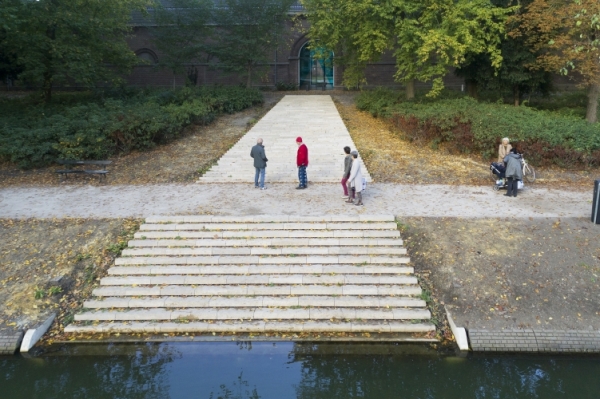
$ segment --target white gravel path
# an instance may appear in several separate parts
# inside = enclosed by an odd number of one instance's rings
[[[146,217],[151,215],[200,214],[207,213],[228,215],[283,214],[306,215],[341,214],[392,214],[398,216],[451,217],[514,217],[518,218],[541,217],[591,217],[592,188],[587,192],[573,192],[535,188],[525,188],[517,198],[507,198],[500,192],[493,191],[491,185],[479,187],[465,186],[381,184],[370,184],[364,196],[365,206],[361,207],[345,204],[341,197],[342,192],[340,184],[311,184],[307,190],[296,190],[293,184],[276,184],[263,191],[252,188],[253,184],[205,184],[128,186],[71,186],[36,188],[32,187],[14,187],[0,190],[0,218],[66,218],[70,217],[93,218]]]

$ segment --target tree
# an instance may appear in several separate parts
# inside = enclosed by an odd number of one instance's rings
[[[213,0],[171,0],[168,8],[160,4],[154,11],[154,19],[157,25],[152,31],[157,48],[161,53],[159,60],[159,65],[172,71],[174,75],[183,72],[189,63],[199,62],[206,54],[206,42],[212,31],[212,16],[214,4]]]
[[[312,37],[320,39],[321,43],[342,53],[342,57],[338,58],[351,73],[344,75],[345,84],[353,84],[364,79],[364,68],[367,63],[375,61],[386,51],[392,51],[396,61],[395,79],[408,85],[407,97],[414,95],[414,81],[432,82],[433,86],[428,95],[437,96],[444,87],[443,78],[451,67],[458,67],[464,63],[468,54],[487,54],[494,68],[498,68],[502,61],[498,46],[505,32],[504,25],[507,16],[514,8],[494,7],[488,0],[356,0],[351,2],[343,0],[304,0],[312,23],[310,32]]]
[[[580,85],[587,89],[588,97],[586,120],[591,123],[597,122],[598,99],[600,95],[600,3],[596,0],[535,0],[526,8],[526,12],[515,17],[520,24],[520,28],[511,32],[511,36],[519,38],[524,36],[528,44],[539,53],[533,65],[538,68],[575,77],[580,80]]]
[[[126,42],[126,35],[130,30],[129,23],[133,9],[144,10],[150,0],[22,0],[12,3],[14,10],[14,28],[7,30],[2,46],[15,54],[17,63],[23,70],[17,77],[32,85],[42,87],[46,103],[50,101],[53,87],[57,84],[78,84],[90,87],[102,82],[117,80],[120,73],[125,72],[136,63],[136,56],[129,48]]]
[[[17,26],[16,15],[20,5],[20,0],[1,0],[0,7],[0,80],[13,79],[23,70],[18,66],[15,49],[10,47],[7,38]]]
[[[283,40],[284,29],[288,11],[294,0],[223,0],[214,11],[214,21],[216,26],[213,32],[214,36],[208,45],[207,52],[215,57],[213,67],[231,73],[236,73],[246,78],[246,86],[250,87],[254,75],[269,62],[271,55]]]

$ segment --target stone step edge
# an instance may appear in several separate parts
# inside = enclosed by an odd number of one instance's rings
[[[172,216],[152,215],[145,219],[145,223],[210,223],[262,223],[269,222],[276,223],[299,222],[305,223],[318,222],[334,222],[338,223],[347,222],[394,222],[396,218],[392,215],[346,215],[338,216],[334,215],[312,216],[280,215],[233,216],[225,215],[204,215]]]
[[[250,297],[244,296],[222,297],[188,297],[162,296],[164,297],[144,298],[134,299],[126,297],[106,297],[99,299],[85,301],[83,307],[90,309],[131,308],[180,308],[184,307],[197,308],[220,308],[224,307],[237,308],[251,307],[247,303],[252,301],[257,303],[256,307],[282,306],[291,307],[299,306],[304,307],[325,307],[386,308],[394,303],[393,307],[422,308],[426,307],[426,302],[422,299],[406,296],[368,296],[364,297],[354,296],[333,297],[325,296],[299,296],[295,297],[283,296],[258,296]],[[375,301],[379,304],[374,305]]]
[[[269,322],[260,321],[251,323],[199,322],[182,323],[168,322],[157,323],[153,322],[109,323],[101,323],[89,326],[76,324],[71,324],[65,327],[64,332],[69,333],[168,333],[172,332],[191,333],[207,333],[238,332],[261,333],[274,332],[295,333],[312,332],[316,333],[333,332],[372,332],[425,333],[435,331],[435,325],[428,323],[395,322],[365,323],[353,322],[349,323],[321,322],[297,323],[283,322]]]
[[[260,247],[229,247],[225,248],[221,247],[175,248],[160,247],[146,248],[127,248],[122,251],[121,257],[169,256],[289,256],[293,255],[316,256],[327,256],[331,255],[336,256],[354,256],[377,255],[390,256],[407,255],[407,251],[405,248],[387,247],[366,247],[362,248],[336,247],[305,247],[301,250],[297,247],[270,248]]]
[[[365,255],[313,256],[307,256],[303,255],[297,256],[270,256],[242,255],[238,256],[232,255],[225,256],[219,255],[213,256],[170,256],[122,257],[115,259],[115,265],[119,266],[134,265],[201,265],[247,265],[251,264],[258,265],[274,265],[278,264],[299,265],[324,264],[340,264],[361,265],[406,264],[410,263],[410,258],[402,255],[396,257],[390,256]]]
[[[393,231],[397,230],[397,225],[392,222],[378,222],[368,223],[356,222],[344,224],[338,222],[316,223],[245,223],[214,223],[145,223],[140,226],[140,232],[162,232],[167,231],[171,232],[188,231],[227,231],[246,232],[250,231],[254,232],[259,231],[292,231],[296,230],[307,231],[316,231],[320,230],[327,231],[347,231],[351,230],[360,231],[372,231],[374,230]]]
[[[342,247],[351,246],[359,248],[368,247],[377,247],[381,248],[390,247],[403,247],[403,240],[399,238],[376,238],[372,239],[366,238],[307,238],[303,239],[281,238],[273,238],[275,239],[263,238],[250,239],[242,238],[220,239],[170,239],[166,238],[164,239],[133,239],[128,242],[128,248],[185,248],[220,247],[270,247],[287,248],[298,247],[302,248],[307,247],[324,247],[337,246]]]
[[[366,285],[344,285],[318,286],[310,285],[297,287],[260,285],[256,284],[248,284],[246,285],[217,285],[196,287],[176,285],[155,285],[151,287],[111,286],[102,286],[94,289],[92,295],[96,297],[119,296],[123,297],[156,296],[197,296],[201,297],[208,296],[232,296],[237,295],[254,296],[258,295],[271,296],[316,296],[321,295],[336,296],[361,295],[384,296],[422,296],[422,289],[418,284],[398,286]],[[309,293],[309,291],[315,291],[314,287],[326,288],[325,292]],[[344,294],[344,289],[348,292]]]
[[[326,307],[322,308],[280,308],[259,307],[255,308],[186,308],[175,310],[164,308],[130,309],[92,310],[77,314],[73,318],[77,321],[150,321],[155,320],[160,321],[177,320],[181,321],[200,320],[275,320],[326,320],[333,319],[356,320],[427,320],[431,318],[431,312],[427,309],[423,309],[391,307],[383,309],[341,308]]]
[[[293,239],[291,238],[303,239],[400,239],[400,233],[396,230],[345,230],[341,231],[323,230],[315,230],[311,231],[303,230],[285,230],[269,231],[265,230],[231,231],[233,230],[219,231],[153,231],[137,232],[133,235],[135,239],[176,239],[187,240],[196,239]]]
[[[200,286],[249,284],[248,283],[278,286],[278,285],[299,287],[304,286],[327,286],[335,285],[341,287],[345,285],[371,285],[375,284],[414,285],[418,284],[417,278],[409,275],[380,275],[376,276],[360,275],[313,276],[307,275],[284,275],[280,276],[264,275],[241,276],[237,275],[212,275],[208,276],[194,275],[156,275],[154,276],[113,276],[103,277],[100,281],[100,286],[166,285],[164,284],[187,286],[191,285]]]
[[[156,266],[143,265],[139,266],[113,266],[108,271],[108,276],[123,275],[131,276],[138,275],[208,275],[212,276],[219,275],[254,275],[275,274],[282,275],[297,274],[326,275],[369,275],[376,274],[405,275],[414,274],[414,268],[410,266],[397,266],[393,265],[369,266],[343,265],[308,266],[304,265],[300,266],[279,265],[253,266],[192,266],[188,265],[182,266]]]

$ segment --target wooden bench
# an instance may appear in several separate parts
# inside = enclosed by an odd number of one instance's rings
[[[113,161],[99,161],[67,160],[57,160],[56,163],[67,166],[67,169],[56,170],[56,173],[65,177],[69,174],[94,174],[106,177],[107,172],[106,166],[111,164]],[[78,166],[82,166],[84,167],[88,165],[98,165],[103,167],[99,170],[93,170],[77,168],[72,168]]]

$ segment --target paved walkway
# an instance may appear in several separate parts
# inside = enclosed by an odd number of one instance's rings
[[[39,188],[9,188],[0,190],[0,218],[55,218],[73,217],[90,218],[145,217],[152,215],[197,214],[209,213],[228,215],[311,215],[391,214],[397,216],[450,217],[513,217],[518,218],[541,217],[590,217],[592,193],[529,188],[525,190],[516,198],[508,198],[492,190],[491,186],[473,187],[467,186],[379,184],[370,184],[364,196],[365,207],[361,207],[345,204],[341,198],[342,190],[338,184],[313,184],[306,190],[295,190],[293,183],[270,185],[267,191],[254,190],[253,183],[245,184],[209,184],[132,186],[70,186]]]
[[[233,147],[219,160],[218,164],[200,178],[200,182],[244,182],[253,181],[254,169],[249,155],[251,147],[255,145],[257,138],[263,138],[268,162],[266,172],[267,183],[280,182],[297,182],[296,154],[297,152],[296,137],[301,136],[309,149],[309,166],[307,171],[310,182],[336,182],[340,180],[343,169],[344,158],[343,147],[348,146],[356,148],[330,96],[326,95],[287,95],[272,109]],[[370,181],[369,173],[363,163],[362,170],[365,178]]]

